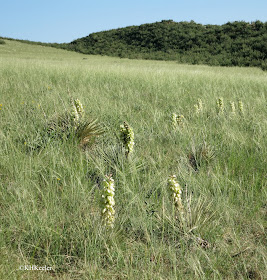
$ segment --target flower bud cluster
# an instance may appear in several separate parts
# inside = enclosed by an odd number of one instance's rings
[[[234,115],[236,114],[235,105],[235,103],[234,102],[230,102],[231,110],[231,114]]]
[[[74,105],[76,109],[77,113],[79,117],[79,119],[83,117],[84,115],[84,109],[82,104],[80,100],[79,99],[75,99],[74,101]]]
[[[201,99],[198,99],[198,103],[194,105],[195,110],[196,114],[200,114],[203,110],[203,103]]]
[[[120,125],[120,131],[121,135],[120,136],[123,143],[124,147],[126,151],[126,156],[128,156],[133,152],[134,144],[135,144],[134,139],[134,134],[133,130],[125,121],[123,125]]]
[[[183,207],[182,203],[181,194],[182,192],[181,187],[177,181],[176,176],[177,175],[171,175],[168,180],[168,188],[170,192],[174,202],[175,206],[181,213],[182,215],[183,211]]]
[[[240,99],[238,102],[238,108],[241,115],[245,114],[244,113],[244,108],[243,103]]]
[[[219,98],[217,101],[217,108],[219,113],[223,113],[224,109],[224,105],[223,98]]]
[[[114,210],[115,202],[114,198],[115,192],[114,181],[111,175],[109,176],[107,176],[107,178],[103,180],[103,190],[102,199],[103,203],[102,216],[104,223],[108,228],[112,228],[114,227],[115,215],[115,208]]]
[[[178,126],[183,127],[184,125],[184,119],[185,119],[183,115],[178,115],[176,119]]]
[[[174,113],[172,113],[172,118],[171,116],[172,124],[173,128],[175,129],[178,127],[176,126],[183,127],[184,125],[184,116],[182,115],[178,115]]]

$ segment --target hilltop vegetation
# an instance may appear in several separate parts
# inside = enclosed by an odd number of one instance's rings
[[[86,37],[74,41],[64,46],[65,48],[88,54],[98,54],[130,58],[146,59],[167,60],[175,60],[181,63],[229,66],[256,66],[267,69],[267,22],[264,23],[259,21],[249,23],[241,21],[231,22],[221,25],[204,25],[193,22],[175,22],[171,20],[164,21],[136,26],[132,26],[101,32],[93,33]]]
[[[266,233],[266,182],[267,136],[266,107],[267,73],[257,68],[219,67],[192,65],[182,65],[172,61],[156,61],[134,60],[87,55],[42,46],[22,44],[18,42],[5,40],[6,44],[0,45],[0,273],[0,279],[56,279],[60,280],[79,279],[225,279],[248,280],[267,279]],[[84,120],[98,118],[98,123],[105,132],[98,137],[92,145],[86,148],[81,147],[75,137],[78,127],[68,129],[60,116],[71,113],[69,100],[70,96],[81,101]],[[108,232],[102,221],[102,197],[104,188],[103,179],[112,174],[115,188],[114,227]],[[127,155],[120,136],[120,126],[125,121],[129,124],[134,134],[133,150]],[[183,206],[183,221],[175,208],[170,190],[169,175],[175,175],[182,191],[176,188],[176,197]],[[51,266],[53,271],[28,271],[18,269],[23,265]]]
[[[179,63],[194,64],[204,64],[216,66],[246,66],[259,67],[266,71],[267,67],[267,22],[256,21],[250,23],[242,21],[229,22],[223,25],[206,25],[198,24],[193,21],[189,22],[175,22],[172,20],[162,20],[164,21],[136,26],[131,26],[105,31],[93,33],[87,36],[73,41],[69,43],[50,43],[34,42],[26,40],[16,40],[25,43],[32,44],[36,44],[71,50],[85,54],[104,55],[123,58],[138,59],[161,60],[173,60]]]

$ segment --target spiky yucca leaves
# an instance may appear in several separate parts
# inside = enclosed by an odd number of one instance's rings
[[[120,137],[122,141],[123,145],[125,149],[125,152],[127,158],[131,153],[132,155],[134,144],[134,134],[133,129],[129,126],[130,125],[126,122],[125,121],[123,125],[120,125]]]
[[[95,141],[96,137],[104,133],[104,129],[98,122],[95,118],[95,120],[85,119],[83,107],[79,99],[74,99],[76,100],[71,99],[71,106],[72,106],[71,110],[60,115],[57,115],[49,122],[47,131],[49,136],[60,138],[69,138],[71,134],[73,137],[77,139],[81,147],[85,148],[87,146],[91,144]]]
[[[87,120],[80,122],[76,130],[76,134],[79,140],[80,146],[85,147],[93,143],[94,142],[96,137],[103,134],[104,132],[104,130],[102,126],[98,123],[97,119],[93,120]]]
[[[192,147],[192,151],[188,154],[189,163],[193,168],[196,171],[198,171],[199,167],[205,163],[208,164],[215,158],[215,155],[214,148],[205,141],[202,144],[196,147]]]

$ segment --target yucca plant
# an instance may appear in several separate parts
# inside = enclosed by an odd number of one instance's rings
[[[81,147],[85,147],[91,144],[95,141],[96,137],[104,133],[103,127],[98,123],[97,119],[93,120],[94,119],[86,119],[84,115],[84,111],[83,107],[81,103],[78,99],[71,99],[71,103],[72,107],[70,111],[67,111],[61,114],[56,114],[48,124],[47,131],[48,135],[53,138],[59,138],[64,139],[68,138],[72,136],[77,139]]]
[[[239,112],[241,115],[244,115],[244,106],[242,101],[240,99],[238,102],[238,106]]]
[[[235,103],[234,102],[230,102],[231,112],[231,114],[233,117],[236,113],[235,107]]]
[[[185,119],[183,115],[177,115],[176,113],[172,113],[171,118],[173,129],[176,129],[178,127],[184,127],[184,121]]]
[[[224,111],[224,102],[222,97],[218,98],[218,99],[216,103],[217,105],[217,110],[219,114],[222,114]]]
[[[134,132],[131,126],[126,122],[124,122],[123,125],[120,125],[120,137],[122,142],[125,149],[125,154],[127,158],[128,158],[130,154],[132,154],[135,143],[134,140]]]
[[[189,163],[194,170],[197,171],[198,171],[199,167],[205,163],[208,164],[215,158],[215,155],[214,148],[205,141],[203,143],[198,146],[197,147],[193,146],[191,151],[189,152],[188,157]]]
[[[184,209],[181,196],[182,192],[182,190],[180,184],[178,183],[176,175],[170,175],[168,179],[167,184],[169,192],[175,207],[178,211],[180,215],[181,220],[184,220]]]
[[[115,215],[115,208],[114,210],[115,202],[114,197],[115,193],[115,189],[114,180],[111,173],[108,177],[106,174],[106,178],[103,180],[103,184],[102,203],[102,210],[101,212],[103,221],[105,225],[108,229],[110,229],[114,227]]]
[[[75,134],[77,137],[79,141],[80,146],[85,147],[91,144],[95,141],[96,137],[103,134],[105,132],[104,131],[103,127],[99,124],[97,119],[93,120],[85,120],[80,123],[79,124],[75,132]]]

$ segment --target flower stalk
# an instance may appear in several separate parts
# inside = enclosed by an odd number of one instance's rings
[[[235,115],[236,114],[235,103],[234,102],[230,102],[231,112],[232,115]]]
[[[244,115],[244,108],[243,103],[240,99],[238,102],[238,108],[241,115]]]
[[[168,188],[171,194],[172,199],[176,208],[179,212],[181,216],[182,220],[184,216],[184,207],[183,207],[181,195],[182,193],[181,187],[177,181],[177,179],[176,175],[171,175],[168,180]]]
[[[218,113],[223,113],[224,111],[224,105],[223,98],[219,98],[217,101],[217,105]]]
[[[111,173],[110,175],[105,177],[107,178],[103,180],[103,192],[102,197],[103,207],[102,212],[101,212],[104,223],[107,228],[112,228],[114,227],[115,215],[115,208],[114,210],[115,202],[114,197],[115,193],[114,178],[113,180]]]
[[[185,119],[183,115],[178,115],[174,113],[172,113],[172,117],[171,117],[173,129],[176,129],[178,127],[184,127],[184,119]]]
[[[135,142],[134,141],[134,134],[133,129],[129,126],[130,125],[126,122],[125,121],[123,125],[120,125],[120,136],[125,149],[125,152],[127,158],[130,154],[132,154]]]

